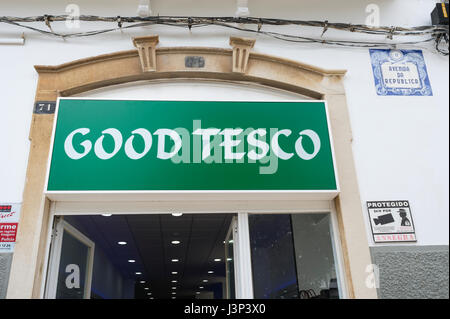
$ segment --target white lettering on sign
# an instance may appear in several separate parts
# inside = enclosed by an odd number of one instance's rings
[[[151,134],[148,130],[141,128],[135,130],[131,132],[133,135],[129,138],[128,139],[125,144],[125,152],[128,157],[134,160],[140,159],[141,158],[147,154],[151,147],[152,143],[152,138]],[[140,135],[144,141],[144,149],[141,153],[137,153],[134,148],[132,143],[134,138],[134,134]]]
[[[16,230],[17,228],[17,224],[0,224],[0,230]]]
[[[182,141],[180,136],[176,131],[169,129],[159,129],[153,134],[158,135],[158,148],[157,157],[161,159],[169,159],[175,155],[181,149],[182,145]],[[165,136],[169,136],[174,142],[175,143],[172,151],[170,152],[166,152],[165,149]]]
[[[278,130],[272,135],[270,144],[260,139],[267,135],[267,130],[263,128],[254,130],[249,128],[246,139],[248,144],[256,149],[251,149],[247,154],[249,159],[254,161],[263,159],[269,152],[271,147],[277,157],[283,160],[288,160],[296,154],[300,158],[304,160],[310,160],[316,157],[321,148],[321,143],[319,135],[315,131],[308,129],[301,131],[292,149],[295,153],[282,149],[279,143],[281,134],[286,138],[292,134],[292,130],[286,129]],[[223,137],[223,142],[218,145],[223,148],[225,160],[241,160],[246,154],[245,152],[236,152],[234,149],[243,145],[242,135],[245,130],[228,128],[221,130],[216,128],[200,129],[195,130],[192,134],[202,136],[202,159],[204,160],[211,156],[211,140],[215,137],[219,135]],[[123,137],[121,132],[114,128],[109,128],[102,131],[102,135],[95,141],[94,148],[94,152],[97,157],[102,160],[107,160],[112,158],[121,150],[123,143]],[[132,131],[130,137],[125,141],[124,151],[127,157],[133,160],[138,160],[145,156],[150,150],[152,146],[152,134],[147,130],[142,127]],[[176,155],[183,147],[182,140],[180,134],[175,130],[162,128],[157,130],[153,134],[158,136],[157,143],[157,158],[164,160],[170,159]],[[66,138],[64,144],[64,149],[67,156],[74,160],[78,160],[86,156],[92,150],[92,141],[87,137],[77,145],[83,147],[83,153],[76,151],[73,144],[75,135],[80,134],[84,136],[90,133],[90,128],[78,128],[70,133]],[[103,143],[106,135],[112,136],[114,148],[109,154],[104,148]],[[138,134],[144,143],[144,148],[140,153],[136,151],[133,145],[133,140]],[[307,152],[304,147],[303,142],[305,138],[311,141],[313,149],[311,153]],[[166,152],[166,136],[173,141],[173,146],[170,152]]]
[[[403,63],[398,63],[386,62],[381,65],[381,70],[384,83],[386,87],[391,88],[412,88],[410,89],[419,88],[422,86],[420,79],[419,74],[417,67],[414,63],[409,62]]]
[[[224,139],[224,141],[219,145],[224,147],[225,153],[225,160],[231,160],[238,159],[236,160],[242,159],[245,154],[245,153],[242,152],[236,153],[233,152],[233,148],[239,145],[242,142],[239,140],[233,140],[233,136],[237,136],[241,134],[243,131],[242,129],[224,129],[224,130],[219,133],[219,134],[223,135]]]
[[[314,158],[317,154],[321,147],[321,144],[320,139],[316,132],[315,132],[311,130],[303,130],[303,131],[299,133],[300,137],[296,142],[295,144],[295,148],[298,156],[303,159],[306,160],[310,160]],[[304,150],[302,142],[303,136],[306,136],[310,138],[313,143],[314,147],[314,151],[310,154],[308,153]]]
[[[202,146],[203,144],[202,159],[204,160],[210,156],[211,154],[211,137],[216,135],[219,134],[220,130],[218,129],[197,129],[191,134],[197,135],[201,135],[202,137]]]
[[[103,131],[102,130],[102,135],[96,142],[94,148],[95,153],[97,157],[103,160],[106,160],[112,158],[120,149],[122,145],[122,141],[123,141],[121,133],[117,129],[111,128],[110,128]],[[113,152],[109,153],[106,152],[103,147],[103,140],[105,136],[105,134],[108,134],[113,137],[114,141],[114,148]]]
[[[273,137],[271,143],[272,148],[277,157],[287,161],[289,159],[295,154],[291,153],[287,153],[280,148],[278,141],[279,135],[283,135],[287,137],[291,134],[291,130],[285,129],[284,130],[278,131]]]
[[[88,154],[92,147],[92,143],[89,141],[84,141],[80,144],[84,149],[83,153],[80,153],[75,150],[73,146],[73,138],[77,133],[84,135],[88,134],[91,131],[87,128],[80,128],[76,130],[75,130],[68,135],[65,141],[64,145],[65,153],[72,159],[77,160],[82,158],[86,155]]]
[[[253,130],[248,136],[247,140],[249,144],[250,145],[255,147],[261,150],[261,153],[258,154],[255,150],[251,150],[248,154],[249,159],[254,160],[259,160],[265,157],[269,151],[269,144],[256,138],[255,136],[257,135],[262,137],[266,135],[266,130],[262,129],[256,129],[258,130]]]

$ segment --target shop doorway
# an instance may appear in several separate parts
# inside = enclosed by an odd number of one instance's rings
[[[175,214],[127,215],[90,215],[62,216],[55,219],[55,230],[51,248],[49,273],[46,294],[46,298],[95,299],[216,299],[235,298],[234,254],[230,245],[234,245],[232,228],[235,218],[233,214]]]
[[[70,215],[57,216],[54,221],[45,294],[45,298],[96,299],[233,299],[246,298],[269,299],[330,299],[345,298],[344,274],[341,265],[339,238],[332,213],[207,213]]]

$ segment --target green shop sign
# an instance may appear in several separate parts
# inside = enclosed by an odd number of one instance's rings
[[[112,191],[118,192],[165,191],[267,191],[334,192],[338,191],[325,101],[265,102],[169,101],[111,100],[62,98],[58,101],[46,192]]]

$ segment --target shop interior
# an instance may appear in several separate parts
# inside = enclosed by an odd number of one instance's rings
[[[174,214],[127,214],[79,215],[61,216],[56,220],[69,225],[92,243],[92,262],[90,267],[86,257],[89,249],[73,232],[63,231],[58,270],[55,298],[128,299],[234,299],[236,294],[233,226],[237,214]],[[330,214],[249,214],[248,218],[254,299],[300,299],[339,298],[340,294],[336,272],[336,253],[334,249]]]

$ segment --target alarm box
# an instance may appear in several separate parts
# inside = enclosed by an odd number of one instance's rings
[[[449,23],[448,12],[449,14],[449,3],[437,3],[436,6],[432,12],[431,15],[432,24],[435,25],[448,25]]]

